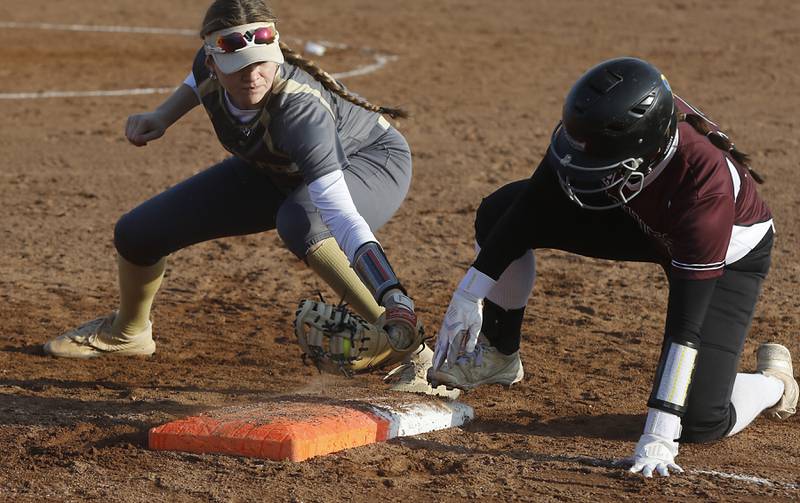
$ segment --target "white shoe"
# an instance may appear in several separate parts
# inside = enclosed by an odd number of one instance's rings
[[[384,382],[391,385],[390,390],[395,391],[418,393],[446,398],[455,399],[460,395],[460,390],[456,389],[448,389],[443,386],[433,387],[429,384],[426,377],[428,369],[432,366],[433,351],[427,345],[423,344],[422,349],[415,352],[408,361],[400,365],[387,374],[384,378]]]
[[[764,411],[769,418],[781,420],[786,419],[795,414],[800,392],[797,382],[794,378],[791,356],[789,350],[780,344],[770,343],[760,344],[757,353],[757,371],[780,380],[784,385],[784,392],[780,400],[772,407]]]
[[[155,352],[155,344],[152,338],[152,324],[149,320],[146,329],[132,337],[119,336],[111,333],[111,328],[117,312],[113,312],[109,315],[90,321],[47,342],[43,348],[46,354],[58,357],[85,359],[93,358],[109,354],[124,355],[129,356],[136,355],[149,356]]]
[[[443,385],[449,388],[456,388],[467,391],[484,384],[499,384],[508,387],[521,381],[524,376],[524,371],[518,350],[511,355],[505,355],[489,344],[488,340],[481,335],[476,349],[473,353],[460,357],[454,364],[446,364],[436,371],[431,368],[428,372],[428,380],[433,385]]]

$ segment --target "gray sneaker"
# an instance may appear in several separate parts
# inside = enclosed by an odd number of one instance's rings
[[[487,340],[481,335],[476,349],[473,353],[461,357],[453,364],[446,364],[437,370],[431,368],[427,373],[428,380],[433,385],[442,385],[449,388],[456,388],[467,391],[485,384],[501,384],[507,388],[521,381],[525,375],[520,357],[519,350],[511,355],[505,355],[489,344]]]
[[[789,350],[780,344],[770,343],[760,344],[757,353],[757,371],[780,380],[784,383],[784,393],[778,403],[765,411],[768,417],[779,420],[786,419],[795,414],[800,393],[797,382],[794,378],[791,356]]]
[[[384,382],[391,385],[389,390],[396,391],[418,393],[446,398],[455,399],[460,395],[460,390],[456,389],[452,389],[448,390],[445,386],[432,387],[426,379],[427,371],[432,365],[433,352],[427,345],[423,344],[420,350],[414,353],[408,361],[400,365],[387,374],[384,378]]]
[[[45,353],[52,356],[68,358],[87,359],[112,354],[130,356],[136,355],[145,356],[152,355],[155,351],[155,344],[152,337],[152,323],[148,322],[147,328],[133,337],[123,337],[111,333],[111,328],[117,312],[113,312],[108,315],[88,322],[49,341],[43,347]]]

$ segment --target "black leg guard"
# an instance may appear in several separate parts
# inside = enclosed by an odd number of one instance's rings
[[[506,310],[498,306],[486,298],[484,301],[483,320],[481,332],[489,341],[492,346],[505,355],[510,355],[519,350],[521,338],[521,327],[524,315],[524,308],[512,310]]]

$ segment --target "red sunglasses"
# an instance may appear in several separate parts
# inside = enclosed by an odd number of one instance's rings
[[[262,27],[242,33],[234,32],[217,38],[215,47],[207,44],[206,47],[209,52],[224,54],[236,52],[243,49],[257,45],[267,45],[273,43],[277,33],[273,27]]]

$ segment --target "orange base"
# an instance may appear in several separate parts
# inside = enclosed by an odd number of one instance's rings
[[[387,440],[389,421],[369,412],[367,408],[359,407],[291,401],[258,404],[253,406],[222,410],[210,415],[204,415],[178,420],[149,430],[149,448],[157,450],[168,450],[198,453],[219,453],[266,459],[300,461],[316,456]]]

